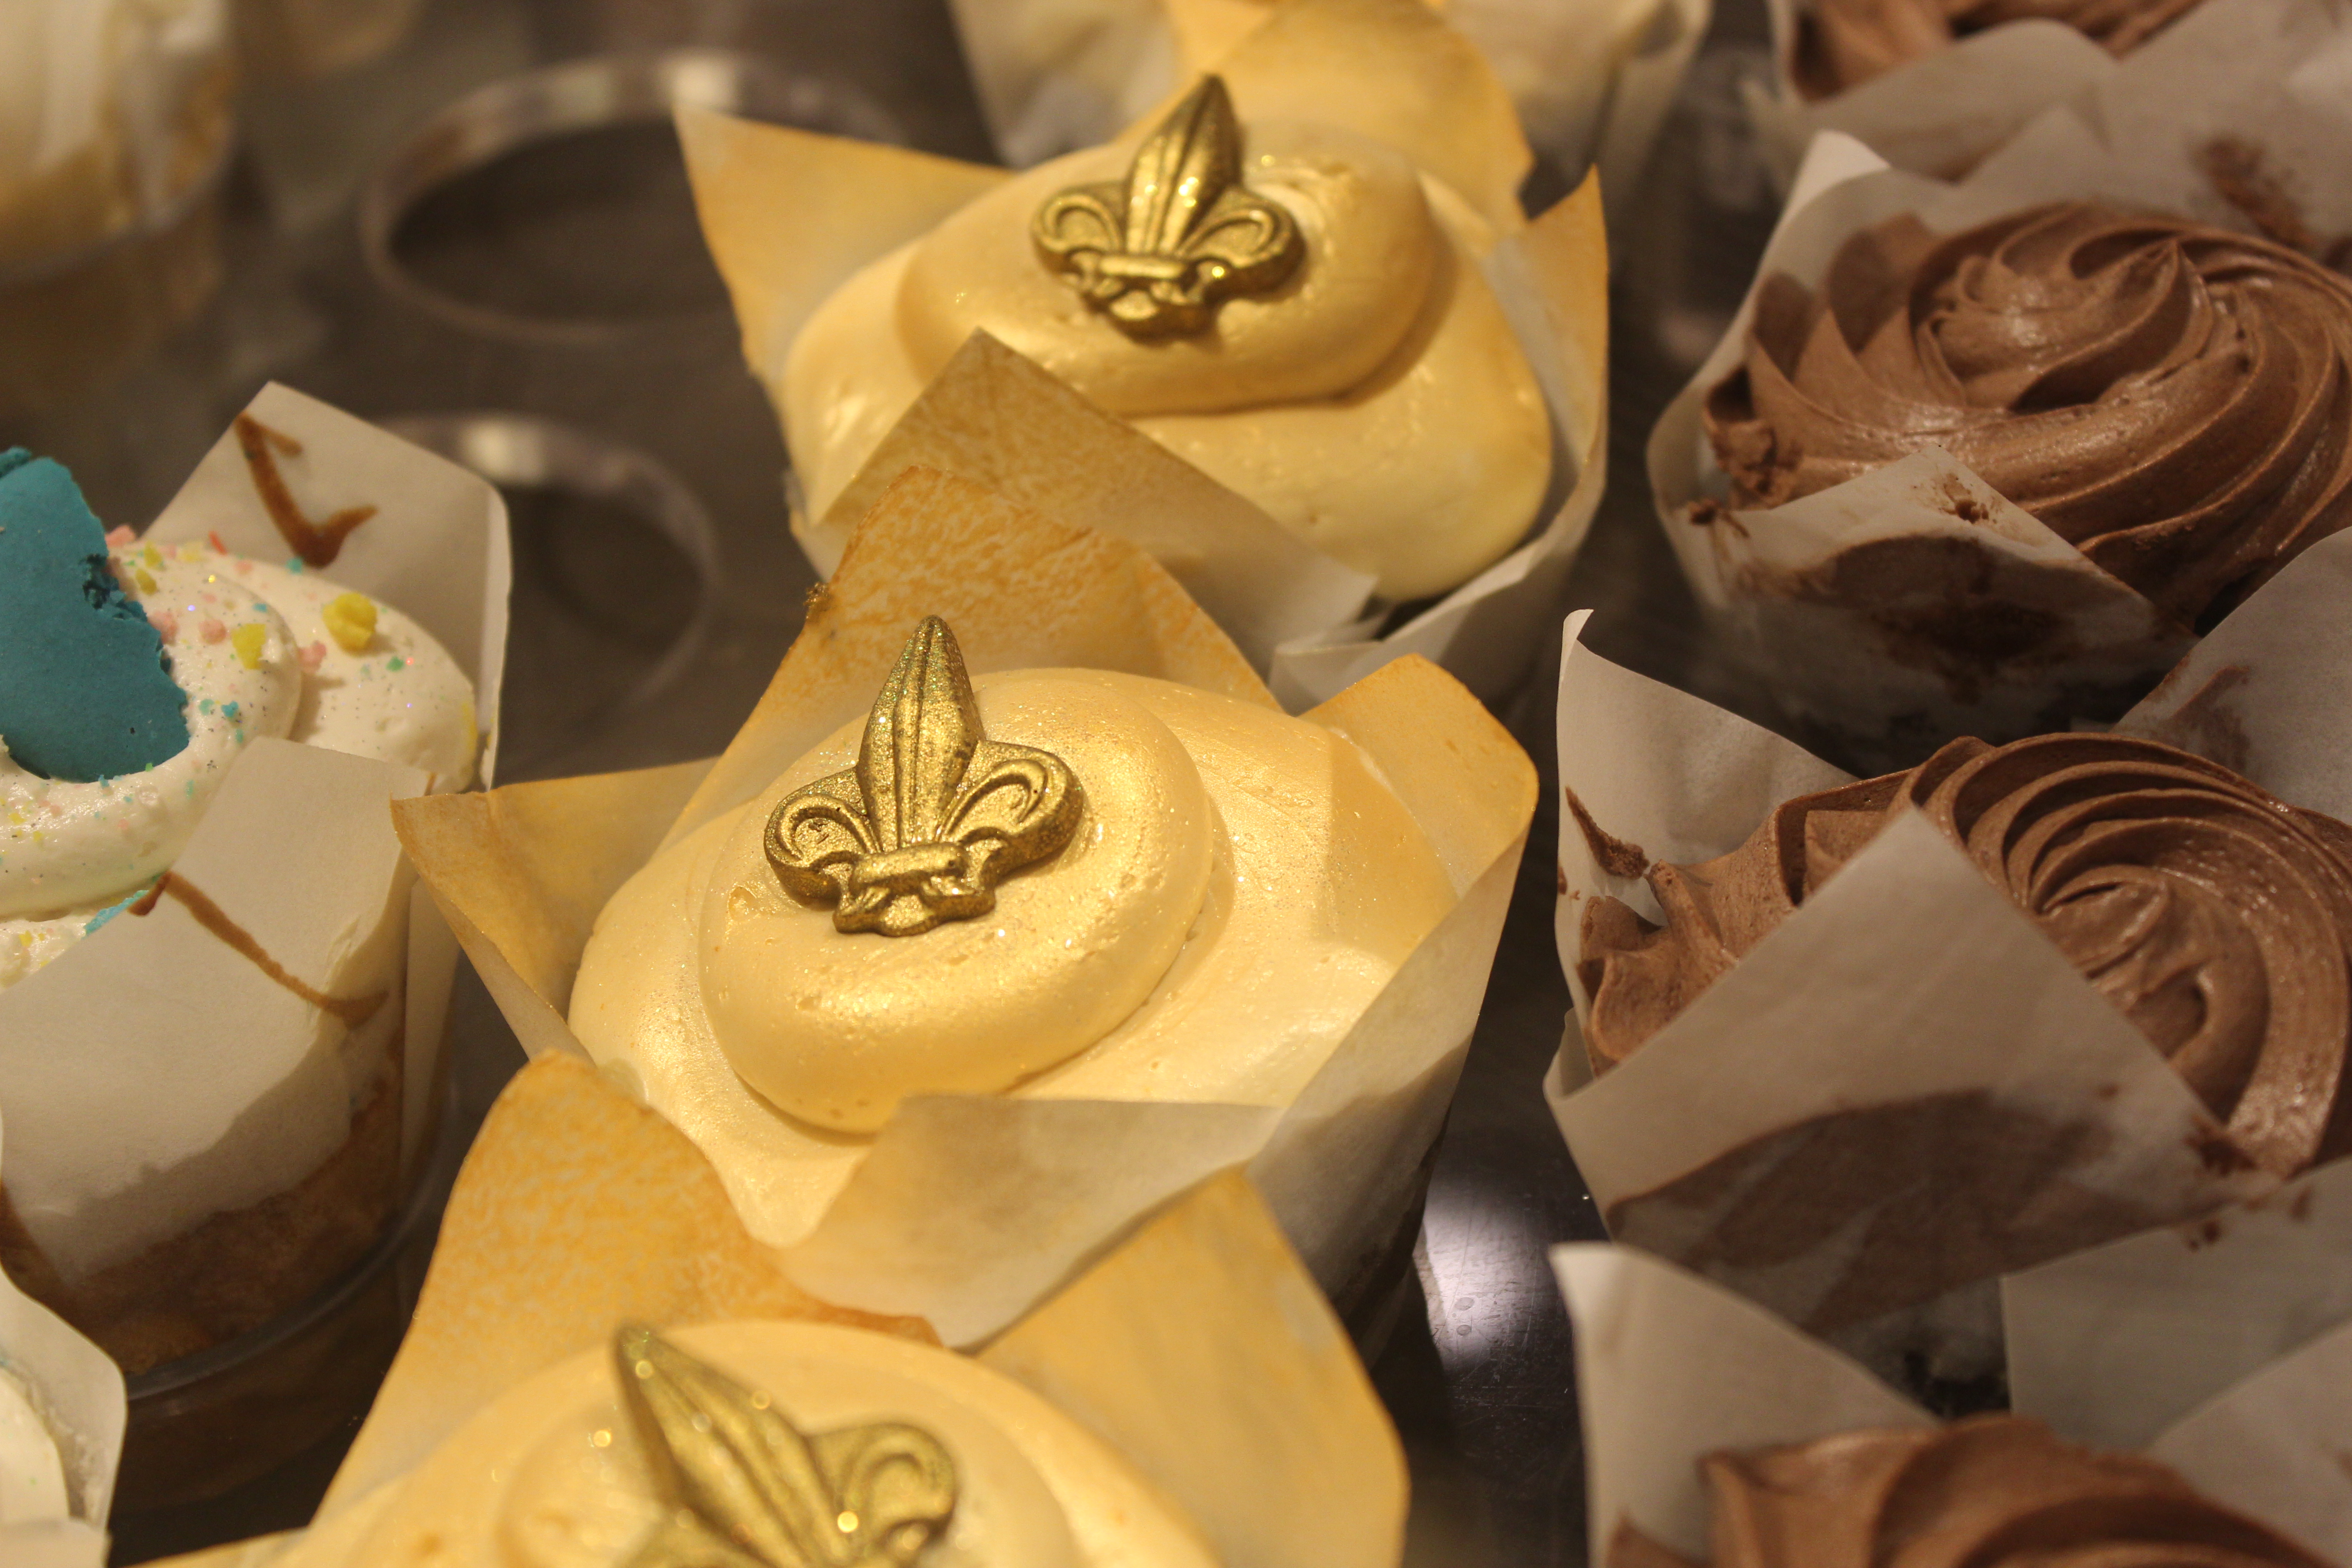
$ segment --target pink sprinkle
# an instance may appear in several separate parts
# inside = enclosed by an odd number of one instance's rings
[[[176,637],[177,627],[176,618],[170,610],[151,610],[148,618],[164,642],[171,642]]]
[[[219,619],[208,617],[200,623],[199,633],[204,643],[215,645],[225,640],[227,635],[227,628]]]
[[[316,672],[323,663],[327,650],[323,641],[316,641],[299,650],[298,658],[303,669],[308,672]]]
[[[120,525],[107,531],[105,542],[110,547],[120,548],[136,542],[136,534],[127,526]]]
[[[240,575],[249,574],[252,564],[251,561],[242,558],[234,560],[232,569]]]
[[[208,542],[215,552],[223,554],[228,553],[226,547],[216,531],[208,532],[206,536]]]

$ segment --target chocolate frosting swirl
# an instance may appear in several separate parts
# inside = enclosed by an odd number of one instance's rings
[[[1793,72],[1800,92],[1811,100],[1829,97],[1969,35],[2005,23],[2042,18],[2072,26],[2120,58],[2192,9],[2199,0],[1822,0],[1801,20]]]
[[[1978,740],[1954,741],[1916,768],[1786,801],[1737,851],[1701,865],[1654,867],[1646,878],[1667,918],[1661,929],[1613,898],[1596,900],[1585,910],[1580,975],[1592,999],[1584,1036],[1596,1071],[1621,1062],[1789,915],[1902,811],[1925,813],[2164,1054],[2251,1158],[2283,1175],[2352,1149],[2341,1090],[2352,1021],[2352,827],[2284,803],[2225,767],[2159,742],[2107,735],[2050,735],[1993,748]]]
[[[1991,1414],[1937,1428],[1863,1430],[1777,1448],[1711,1455],[1701,1462],[1712,1496],[1713,1568],[2325,1568],[2324,1561],[2263,1525],[2202,1497],[2171,1468],[2146,1457],[2091,1450],[2060,1441],[2038,1420]],[[1627,1526],[1612,1545],[1610,1568],[1660,1568],[1681,1560]]]
[[[2230,231],[2077,201],[2034,207],[1940,240],[1907,214],[1858,232],[1840,249],[1818,294],[1781,273],[1760,289],[1742,365],[1706,396],[1704,421],[1738,509],[1779,506],[1937,444],[2185,626],[2219,616],[2308,544],[2352,522],[2352,283],[2286,247]]]

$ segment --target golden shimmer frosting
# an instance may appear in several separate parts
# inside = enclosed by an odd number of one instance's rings
[[[953,1510],[935,1536],[922,1526],[823,1560],[860,1568],[968,1568],[1018,1563],[1027,1568],[1207,1568],[1215,1562],[1192,1524],[1119,1456],[1029,1389],[955,1353],[861,1330],[798,1322],[740,1321],[673,1331],[664,1337],[677,1350],[761,1398],[838,1464],[852,1453],[827,1436],[879,1424],[911,1426],[943,1447],[953,1472]],[[615,1354],[601,1348],[557,1364],[499,1395],[409,1473],[333,1516],[278,1560],[287,1568],[390,1568],[430,1562],[439,1568],[608,1568],[638,1561],[675,1521],[659,1454],[620,1386]],[[830,1521],[847,1539],[866,1521]]]
[[[2309,544],[2352,522],[2352,282],[2281,245],[2180,219],[2074,201],[2024,209],[1962,233],[1938,237],[1907,214],[1861,230],[1842,247],[1817,291],[1779,274],[1759,289],[1742,365],[1707,395],[1703,416],[1738,509],[1773,507],[1841,483],[1934,443],[2183,625],[2201,625],[2227,611]]]
[[[931,1091],[1281,1105],[1296,1095],[1412,950],[1454,904],[1454,891],[1425,834],[1358,749],[1330,730],[1249,702],[1144,677],[1066,668],[985,675],[972,682],[986,734],[1059,756],[1084,787],[1087,810],[1068,847],[1000,883],[992,912],[899,939],[837,930],[828,909],[792,900],[772,874],[760,844],[769,815],[793,792],[852,763],[864,726],[845,727],[754,797],[657,855],[609,900],[587,945],[572,998],[571,1026],[590,1053],[708,1152],[755,1235],[782,1245],[807,1233],[903,1096]]]
[[[1117,326],[1039,258],[1030,226],[1040,206],[1066,189],[1123,178],[1133,150],[1118,143],[1072,153],[1004,182],[916,241],[862,268],[811,316],[788,354],[781,393],[788,439],[811,514],[822,515],[898,417],[975,331],[986,331],[1183,457],[1335,557],[1378,576],[1384,596],[1408,598],[1455,586],[1517,543],[1532,522],[1549,476],[1550,434],[1541,392],[1477,263],[1491,238],[1461,200],[1379,142],[1329,127],[1275,122],[1251,127],[1243,172],[1250,191],[1290,214],[1306,255],[1277,288],[1224,300],[1205,331],[1139,339]]]
[[[2352,827],[2286,805],[2229,769],[2159,742],[2107,735],[2044,735],[1997,748],[1971,739],[1951,742],[1917,768],[1784,802],[1737,851],[1696,866],[1656,865],[1646,877],[1668,919],[1659,929],[1613,898],[1588,904],[1582,927],[1582,974],[1593,1000],[1584,1035],[1596,1070],[1622,1061],[1789,916],[1897,815],[1918,811],[1960,848],[2160,1050],[2252,1158],[2289,1174],[2352,1147],[2342,1083],[2352,1038]]]
[[[1701,1463],[1712,1498],[1712,1568],[2326,1568],[2323,1561],[2256,1521],[2202,1497],[2168,1466],[2140,1456],[2096,1451],[2063,1442],[2037,1420],[1991,1414],[1938,1427],[1863,1430],[1780,1447],[1710,1455]],[[1626,1524],[1611,1546],[1610,1568],[1669,1568],[1684,1560]]]

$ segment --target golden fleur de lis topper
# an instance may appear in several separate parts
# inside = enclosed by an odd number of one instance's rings
[[[1067,764],[1049,752],[986,739],[959,646],[944,620],[929,616],[917,627],[871,710],[856,765],[792,793],[773,809],[765,830],[766,857],[787,892],[808,902],[834,901],[836,928],[899,937],[927,931],[941,921],[980,916],[994,907],[996,884],[1014,869],[1058,853],[1073,837],[1084,809],[1084,792]]]
[[[1297,222],[1285,208],[1243,187],[1240,131],[1223,81],[1208,75],[1141,144],[1124,181],[1076,186],[1055,195],[1035,213],[1031,230],[1039,255],[1092,305],[1106,311],[1118,327],[1138,337],[1192,333],[1209,327],[1222,300],[1238,294],[1270,290],[1286,281],[1306,250]]]
[[[617,1379],[667,1512],[623,1568],[910,1568],[946,1530],[956,1507],[958,1482],[953,1460],[935,1436],[910,1424],[880,1422],[809,1436],[795,1426],[766,1394],[745,1387],[640,1325],[625,1325],[614,1341]]]

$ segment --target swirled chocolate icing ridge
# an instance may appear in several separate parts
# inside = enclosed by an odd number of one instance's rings
[[[2265,1526],[2203,1497],[2169,1468],[2146,1457],[2095,1451],[2060,1441],[2037,1420],[1993,1414],[1932,1428],[1863,1430],[1780,1447],[1711,1455],[1702,1461],[1713,1503],[1713,1568],[2326,1568],[2321,1560]],[[1610,1568],[1656,1568],[1679,1559],[1630,1529],[1612,1546]]]
[[[1701,865],[1655,867],[1647,878],[1667,920],[1655,927],[1617,900],[1594,900],[1583,917],[1580,974],[1593,1001],[1584,1037],[1596,1071],[1621,1062],[1810,897],[1900,812],[1919,811],[1937,826],[2168,1058],[2246,1152],[2266,1168],[2288,1174],[2352,1147],[2340,1102],[2352,1021],[2352,827],[2283,803],[2227,768],[2159,742],[2106,735],[2051,735],[1994,748],[1976,740],[1954,741],[1916,769],[1786,801],[1737,851]]]
[[[2074,202],[2033,207],[1940,239],[1906,214],[1859,231],[1841,247],[1818,291],[1777,274],[1761,288],[1741,365],[1706,396],[1704,421],[1738,508],[1771,507],[1834,486],[1933,443],[2185,626],[2223,614],[2307,545],[2352,522],[2352,282],[2276,244],[2183,220]]]

